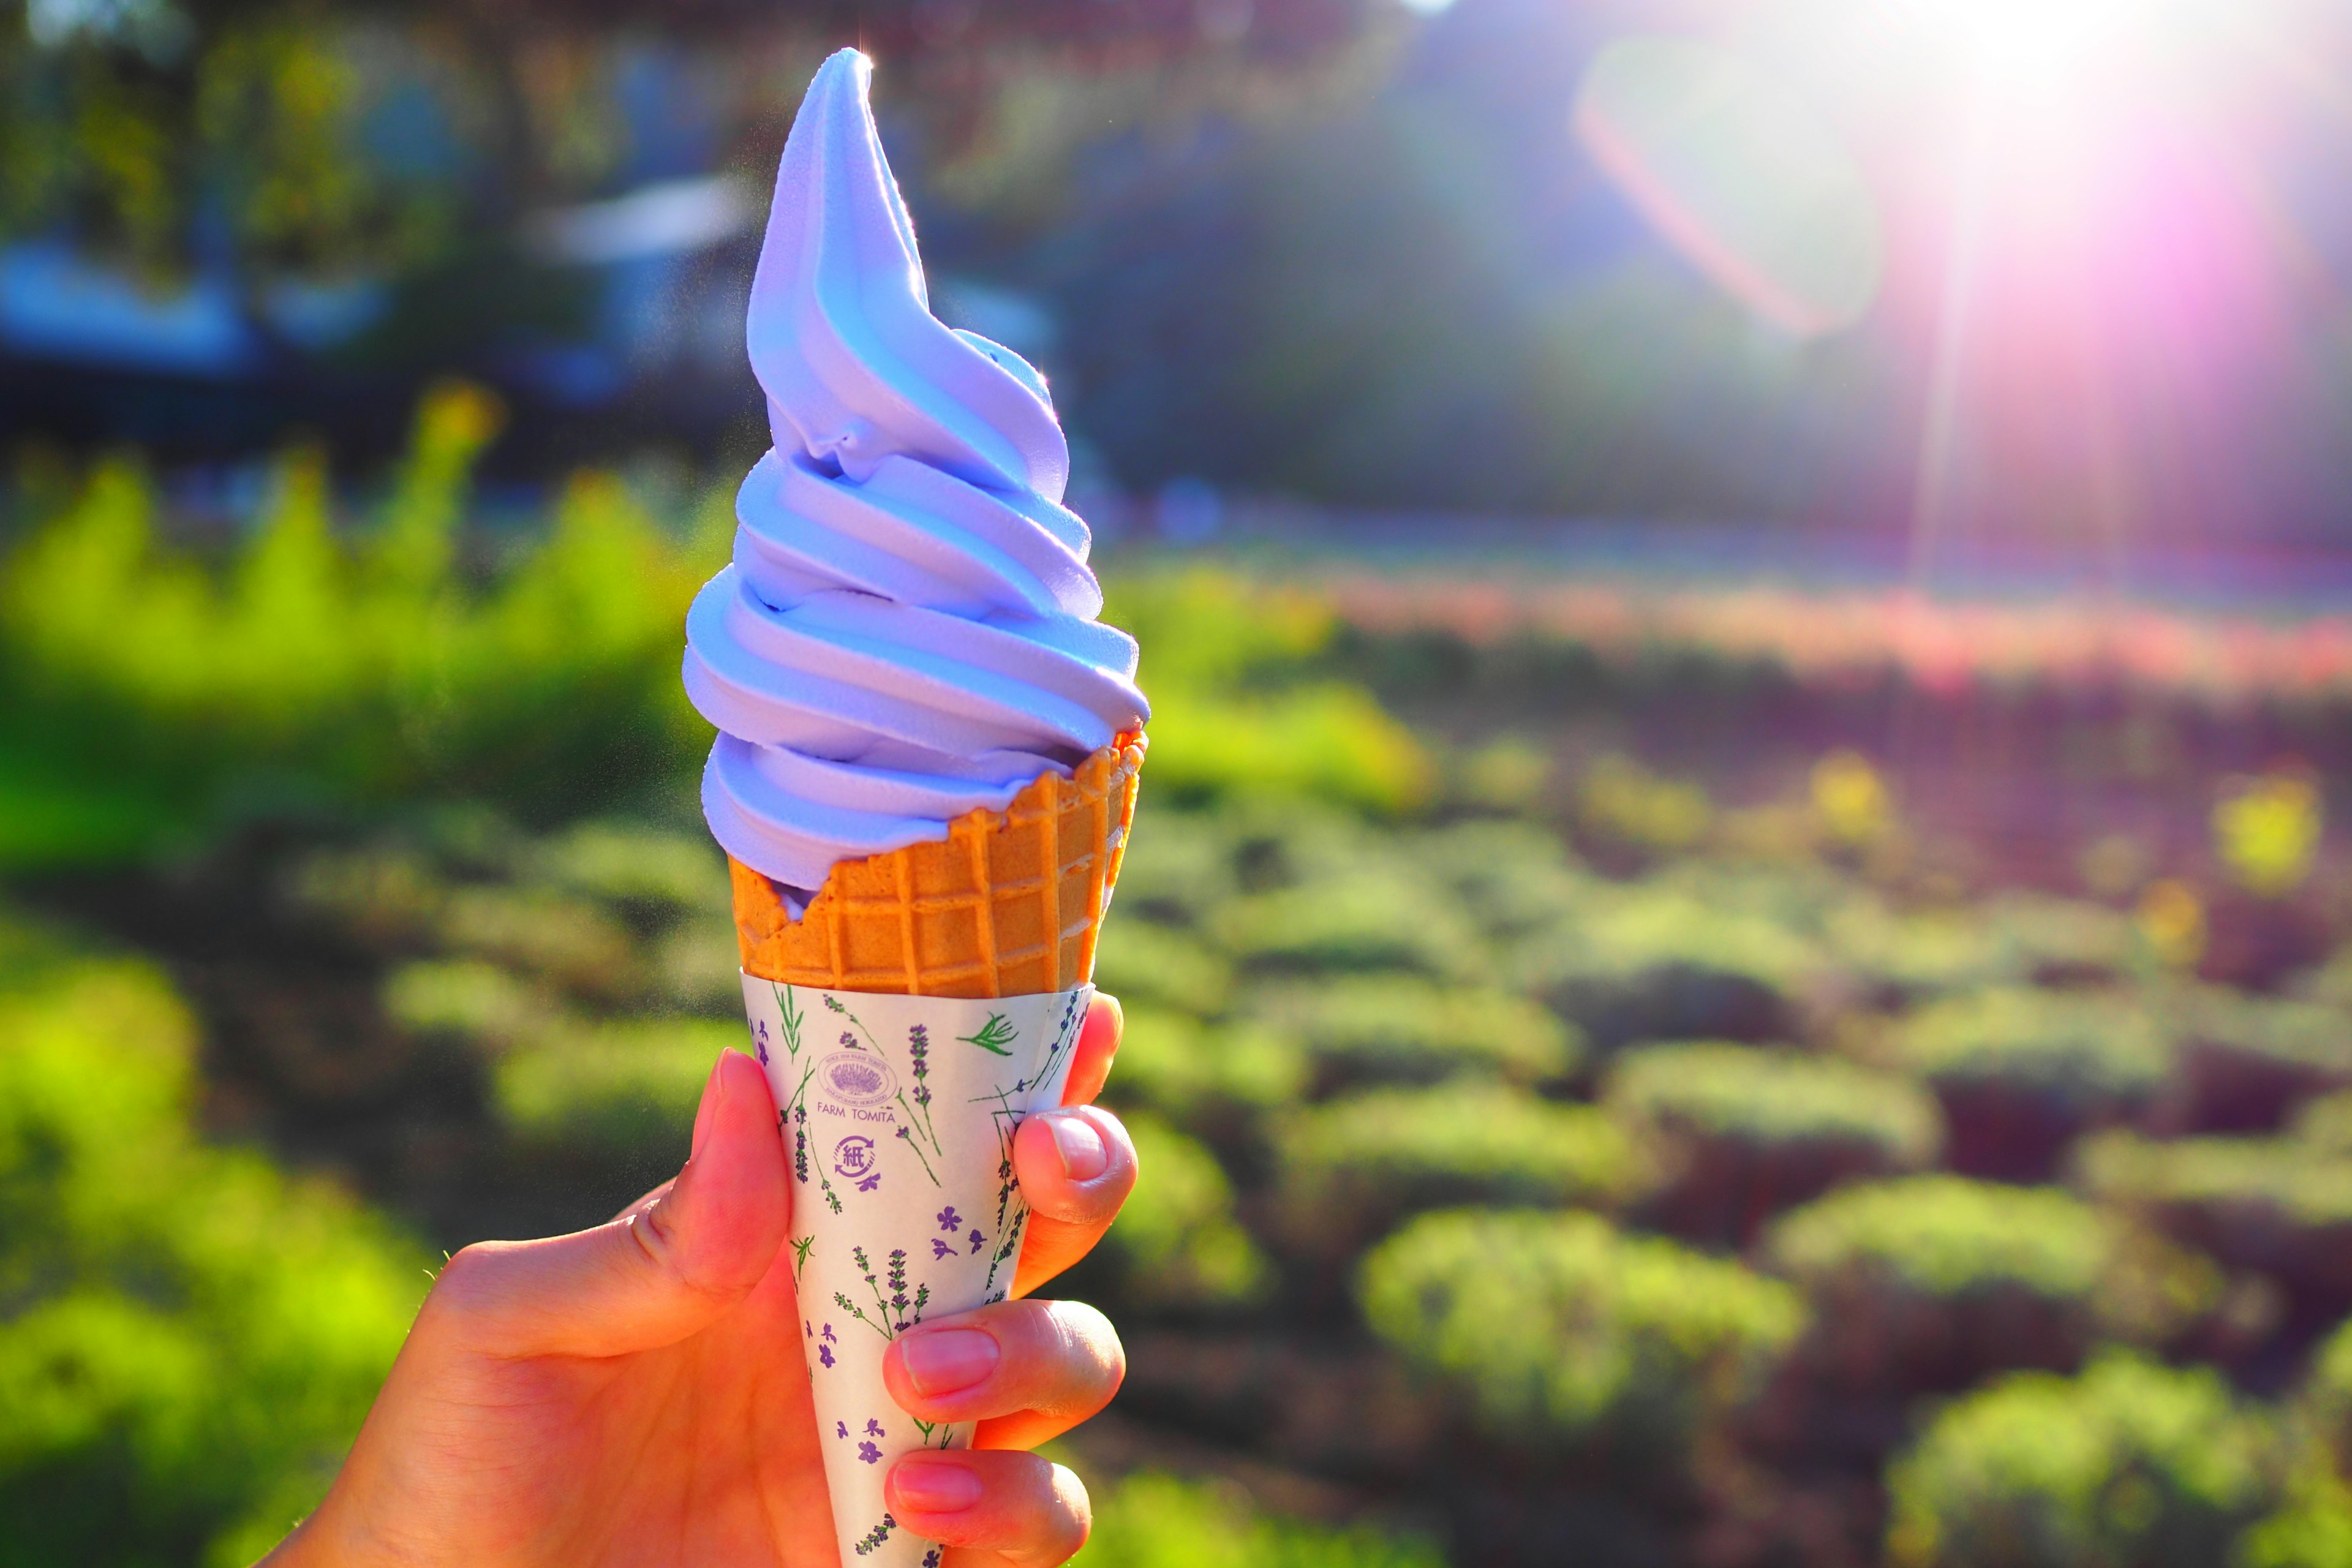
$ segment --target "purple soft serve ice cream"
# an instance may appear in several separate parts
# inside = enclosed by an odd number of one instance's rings
[[[975,808],[1001,809],[1046,770],[1063,773],[1147,717],[1132,638],[1095,620],[1102,605],[1084,521],[1061,505],[1069,454],[1042,376],[1016,353],[933,317],[910,220],[885,160],[867,101],[869,59],[846,48],[822,66],[801,105],[784,150],[748,312],[749,357],[767,399],[772,447],[741,485],[732,563],[701,589],[688,614],[684,676],[690,700],[720,731],[703,779],[704,813],[721,847],[804,905],[835,863],[946,837],[950,821]]]

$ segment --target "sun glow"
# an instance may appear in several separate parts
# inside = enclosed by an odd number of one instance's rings
[[[1920,25],[1940,34],[1963,51],[1984,89],[2005,96],[2064,92],[2103,76],[2179,24],[2184,6],[2180,0],[1908,0],[1907,8]]]

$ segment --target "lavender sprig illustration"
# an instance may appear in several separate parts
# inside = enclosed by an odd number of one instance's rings
[[[953,1423],[949,1421],[927,1422],[916,1417],[911,1417],[920,1435],[920,1447],[927,1448],[933,1447],[932,1439],[936,1434],[938,1438],[937,1447],[943,1451],[951,1447]]]
[[[896,1130],[895,1136],[907,1142],[935,1186],[939,1187],[941,1184],[922,1147],[922,1141],[919,1132],[902,1122]]]
[[[875,1301],[877,1313],[870,1316],[841,1291],[834,1294],[837,1305],[887,1340],[893,1340],[903,1331],[920,1322],[931,1295],[927,1283],[918,1282],[909,1295],[907,1254],[902,1248],[888,1253],[885,1269],[878,1275],[863,1247],[852,1247],[852,1257]]]
[[[931,1118],[932,1095],[927,1085],[929,1045],[927,1027],[921,1022],[910,1026],[908,1033],[908,1055],[911,1065],[909,1075],[914,1084],[911,1105],[906,1089],[899,1090],[896,1097],[908,1126],[929,1141],[933,1152],[944,1152]]]
[[[881,1047],[861,1018],[829,993],[823,999],[825,1006],[830,1010],[846,1018],[858,1033],[863,1034],[877,1054],[881,1054]],[[842,1043],[852,1049],[861,1049],[855,1039],[845,1031],[842,1037]]]
[[[870,1555],[881,1547],[897,1527],[897,1522],[892,1515],[886,1511],[878,1523],[856,1543],[854,1549],[856,1554],[862,1556]]]
[[[795,1254],[794,1270],[796,1287],[803,1274],[816,1238],[812,1237],[793,1238],[791,1243]]]

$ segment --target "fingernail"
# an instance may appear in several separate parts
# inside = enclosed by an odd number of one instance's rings
[[[1001,1358],[1000,1347],[992,1336],[981,1330],[941,1328],[913,1331],[899,1339],[903,1367],[919,1393],[933,1397],[970,1388],[992,1374]]]
[[[1066,1174],[1076,1182],[1087,1182],[1102,1174],[1108,1165],[1109,1153],[1100,1134],[1085,1117],[1075,1114],[1047,1114],[1047,1119]]]
[[[982,1481],[965,1466],[953,1460],[910,1456],[899,1462],[892,1476],[892,1488],[900,1505],[912,1511],[934,1514],[958,1512],[979,1501],[983,1489]]]

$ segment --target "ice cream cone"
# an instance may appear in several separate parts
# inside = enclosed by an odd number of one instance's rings
[[[948,837],[838,865],[797,921],[772,881],[730,858],[733,900],[743,971],[761,979],[840,991],[982,999],[1059,992],[1090,980],[1099,927],[1123,857],[1146,742],[1133,731],[1091,756],[1066,780],[1049,771],[1016,795],[1003,812],[973,811],[950,824]]]

